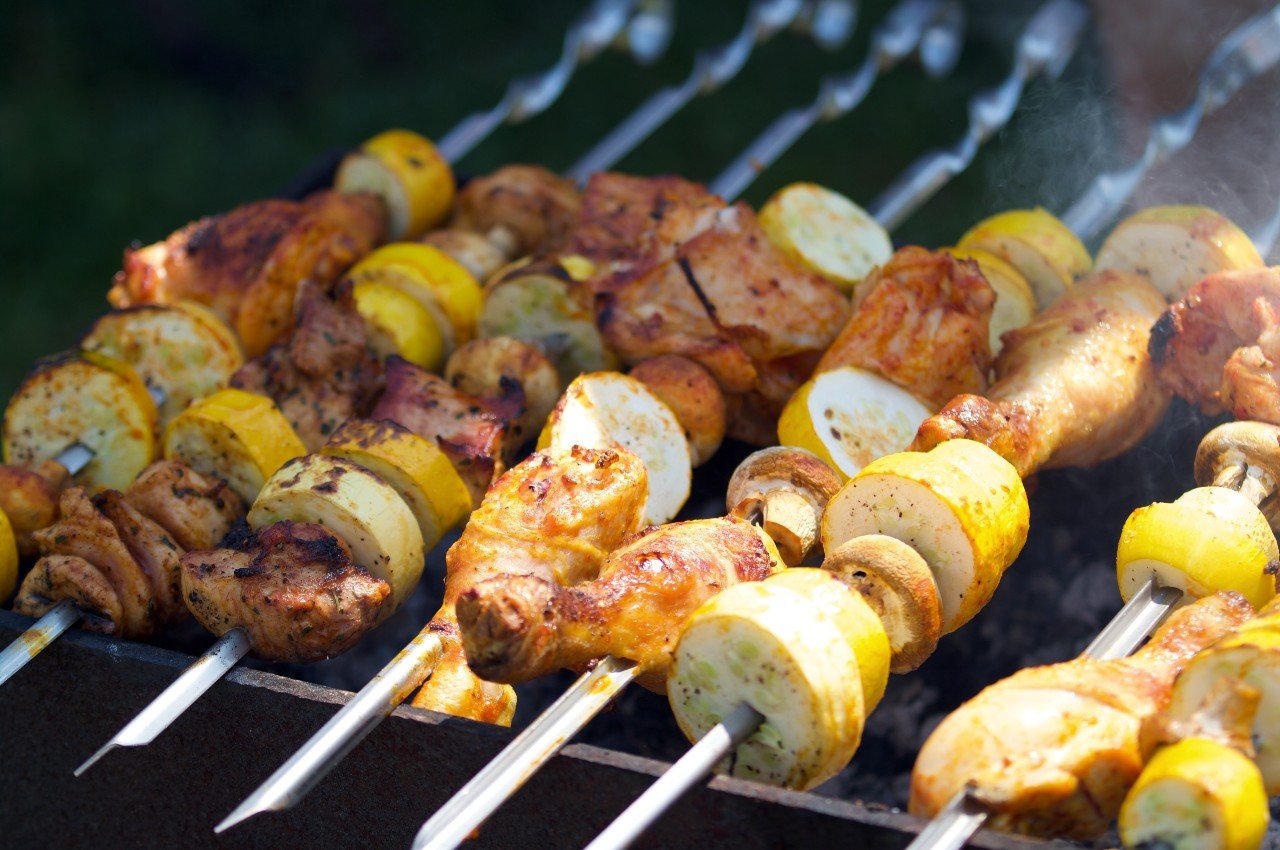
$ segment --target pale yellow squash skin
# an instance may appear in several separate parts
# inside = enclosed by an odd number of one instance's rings
[[[4,415],[3,440],[4,463],[30,468],[57,457],[65,448],[78,443],[90,449],[95,456],[75,477],[76,484],[93,492],[105,489],[125,489],[157,455],[158,410],[142,379],[129,365],[101,353],[78,352],[41,363],[29,374],[9,402]]]
[[[1172,850],[1257,850],[1264,839],[1269,818],[1267,796],[1257,767],[1245,756],[1227,745],[1203,738],[1188,738],[1158,750],[1148,763],[1122,805],[1117,823],[1124,846],[1132,848],[1153,841]]]
[[[381,359],[396,355],[429,371],[438,371],[445,359],[445,340],[435,316],[415,298],[394,285],[381,281],[364,279],[357,282],[351,290],[356,309],[365,320],[369,333],[369,343]]]
[[[264,486],[246,518],[254,531],[282,521],[320,524],[328,528],[348,546],[354,563],[391,585],[391,604],[380,609],[379,618],[384,619],[410,595],[416,586],[424,566],[424,542],[413,512],[392,486],[370,470],[344,458],[322,455],[307,455],[290,461],[280,468]]]
[[[1280,557],[1280,549],[1265,517],[1246,496],[1224,487],[1202,487],[1191,490],[1172,503],[1156,503],[1133,511],[1123,528],[1117,552],[1117,576],[1121,594],[1126,601],[1154,574],[1160,584],[1184,590],[1182,605],[1221,590],[1234,590],[1245,596],[1256,608],[1266,604],[1275,594],[1275,577],[1266,570]]]
[[[965,233],[957,243],[958,248],[988,252],[1016,269],[1032,287],[1038,309],[1045,309],[1074,285],[1074,281],[1088,273],[1094,265],[1089,253],[1077,236],[1052,214],[1039,207],[1030,210],[1013,210],[998,214],[982,221]]]
[[[382,198],[388,212],[390,236],[394,239],[412,239],[441,224],[452,209],[456,192],[456,182],[451,168],[433,144],[427,139],[408,130],[392,129],[376,135],[344,159],[335,176],[334,185],[340,192],[351,193],[370,192]]]
[[[445,532],[457,525],[471,512],[471,502],[469,492],[447,457],[434,443],[392,422],[352,419],[343,424],[321,450],[322,454],[344,458],[369,469],[393,487],[416,516],[426,551],[433,549]]]
[[[365,257],[350,270],[349,277],[358,284],[366,280],[377,281],[399,288],[419,301],[425,309],[444,317],[448,327],[442,329],[446,337],[446,355],[475,337],[483,302],[483,293],[480,285],[466,268],[439,249],[422,243],[400,242],[382,246]]]
[[[773,195],[759,211],[758,221],[767,238],[785,254],[809,270],[829,280],[848,294],[876,267],[888,261],[893,252],[892,242],[883,227],[863,209],[843,195],[812,183],[795,183],[783,188]]]
[[[871,462],[829,501],[821,526],[824,550],[831,551],[846,541],[865,534],[883,534],[901,540],[918,551],[935,575],[941,598],[944,634],[955,630],[973,618],[990,599],[1004,572],[1023,548],[1029,529],[1029,508],[1025,489],[1013,466],[986,446],[970,440],[954,440],[941,443],[928,452],[901,452]]]
[[[167,459],[178,460],[197,472],[225,480],[246,503],[252,503],[267,479],[287,461],[306,454],[306,447],[271,398],[229,387],[196,402],[171,422],[164,435],[164,455]]]
[[[17,586],[19,558],[15,534],[8,518],[4,513],[0,511],[0,603],[6,602],[12,595]]]

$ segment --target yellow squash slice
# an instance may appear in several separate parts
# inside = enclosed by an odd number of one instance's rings
[[[1089,272],[1093,264],[1086,248],[1076,235],[1051,213],[1038,207],[1030,210],[1013,210],[998,214],[981,222],[962,236],[956,246],[961,249],[985,251],[1006,262],[1020,273],[1032,287],[1039,310],[1049,306],[1080,277]]]
[[[377,281],[400,289],[417,300],[426,309],[439,319],[448,352],[474,338],[483,300],[483,294],[479,283],[463,266],[438,249],[420,243],[394,243],[377,249],[354,266],[348,275],[358,285],[364,281]]]
[[[390,235],[394,239],[414,238],[443,222],[452,208],[456,191],[456,184],[452,169],[429,140],[411,131],[392,129],[373,137],[342,161],[333,184],[339,191],[349,193],[371,192],[382,199],[388,211]]]
[[[171,422],[164,435],[164,456],[181,462],[195,471],[225,480],[246,503],[252,503],[266,481],[287,461],[306,453],[305,446],[271,398],[240,390],[229,388],[197,401]]]
[[[785,187],[770,198],[760,211],[759,222],[766,236],[772,243],[807,269],[826,278],[849,294],[874,268],[887,262],[893,252],[892,242],[884,228],[863,209],[843,195],[811,183],[797,183]]]
[[[970,248],[949,248],[944,250],[958,258],[972,260],[978,264],[981,272],[997,297],[989,322],[989,344],[993,358],[1003,348],[1002,337],[1005,332],[1027,325],[1037,312],[1035,295],[1025,277],[1005,261],[985,250]]]
[[[322,455],[307,455],[288,462],[266,483],[248,514],[248,524],[255,530],[283,521],[311,523],[325,526],[346,543],[356,564],[390,584],[392,605],[384,606],[379,615],[385,618],[413,592],[424,566],[424,542],[413,512],[392,486],[373,472],[345,458]]]
[[[384,282],[365,279],[355,283],[352,293],[356,309],[364,319],[369,330],[370,343],[381,359],[396,355],[429,371],[438,371],[445,357],[445,340],[436,317],[416,299],[401,289]]]
[[[13,593],[17,586],[19,557],[16,539],[12,526],[5,514],[0,511],[0,603],[6,602]]]
[[[3,439],[4,463],[31,468],[53,458],[75,443],[92,450],[94,457],[75,477],[76,483],[93,491],[110,488],[123,490],[157,455],[156,433],[158,416],[156,406],[142,379],[127,364],[106,355],[82,351],[43,361],[28,375],[10,401],[4,416]]]
[[[902,452],[871,462],[829,501],[821,528],[824,550],[830,552],[849,540],[867,534],[884,534],[914,547],[934,573],[940,596],[943,634],[950,633],[969,621],[991,598],[1003,574],[1021,551],[1029,530],[1029,509],[1025,489],[1013,466],[983,444],[967,440],[954,440],[941,443],[928,452]]]

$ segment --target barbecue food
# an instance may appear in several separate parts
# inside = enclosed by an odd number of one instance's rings
[[[675,523],[649,528],[608,555],[594,580],[566,587],[545,574],[513,572],[472,584],[457,600],[457,614],[469,664],[476,674],[492,681],[518,683],[564,668],[580,668],[601,657],[612,656],[635,661],[642,670],[641,683],[661,691],[680,632],[691,612],[718,592],[742,581],[758,581],[784,567],[781,558],[761,529],[734,517]]]
[[[525,578],[540,577],[552,583],[570,585],[596,578],[608,553],[639,528],[648,488],[643,461],[625,449],[592,449],[576,447],[567,452],[537,452],[498,479],[470,519],[459,541],[451,547],[446,557],[447,571],[444,604],[426,628],[440,637],[446,649],[433,674],[413,702],[416,706],[508,725],[515,707],[514,691],[481,681],[467,666],[454,607],[462,593],[489,576],[515,571]]]
[[[1163,206],[1147,208],[1129,217],[1114,229],[1098,252],[1095,269],[1109,269],[1145,275],[1169,302],[1182,298],[1192,286],[1205,277],[1223,271],[1263,267],[1263,261],[1247,234],[1225,217],[1210,208],[1194,206]]]
[[[320,524],[283,521],[253,532],[243,525],[224,541],[221,548],[187,553],[182,560],[182,587],[193,614],[204,627],[218,636],[239,626],[248,633],[252,650],[261,657],[284,662],[311,662],[344,652],[380,620],[393,587],[385,580],[376,578],[353,563],[350,550],[339,536]]]
[[[1034,293],[1035,304],[1040,310],[1049,307],[1074,285],[1075,280],[1088,273],[1093,264],[1087,250],[1078,237],[1058,219],[1041,207],[1028,210],[1010,210],[987,218],[966,232],[957,243],[958,249],[986,252],[1009,264],[1027,281]],[[1167,252],[1160,255],[1160,262],[1167,263]]]
[[[458,195],[451,226],[485,235],[490,241],[502,247],[510,259],[538,252],[552,252],[567,238],[578,214],[583,199],[574,183],[539,166],[529,165],[510,165],[468,182]]]
[[[554,409],[538,442],[539,447],[565,452],[574,446],[594,448],[623,447],[641,457],[647,473],[648,495],[644,509],[644,522],[650,526],[669,522],[682,508],[690,493],[692,470],[689,445],[673,412],[639,380],[620,373],[602,372],[579,376],[569,386]]]
[[[344,158],[334,178],[334,186],[339,192],[353,194],[367,192],[377,195],[386,208],[388,236],[392,239],[413,238],[441,222],[449,213],[455,198],[455,180],[450,166],[430,141],[410,131],[394,129],[376,135]]]
[[[481,234],[456,228],[446,228],[432,231],[424,235],[420,241],[443,252],[466,269],[477,280],[483,282],[490,278],[512,259],[503,249]]]
[[[692,466],[700,466],[713,456],[723,441],[727,426],[724,397],[714,379],[707,370],[692,360],[673,355],[666,355],[640,362],[629,374],[646,385],[659,399],[670,407],[684,431],[690,449]]]
[[[1129,658],[1114,660],[1081,659],[1023,670],[989,687],[951,714],[930,736],[920,753],[913,773],[910,810],[919,816],[932,817],[958,792],[965,789],[992,813],[990,824],[1000,830],[1085,839],[1101,834],[1118,812],[1122,799],[1142,767],[1138,732],[1143,721],[1166,706],[1175,676],[1195,653],[1247,619],[1253,608],[1238,594],[1221,593],[1174,613],[1144,648]]]
[[[60,494],[70,480],[65,467],[55,461],[45,461],[34,470],[12,465],[0,465],[0,511],[5,517],[14,536],[18,553],[23,559],[36,555],[37,549],[32,533],[53,523],[57,517]]]
[[[966,438],[986,443],[1015,466],[1022,477],[1042,468],[1089,466],[1120,454],[1139,442],[1163,416],[1169,396],[1156,380],[1147,351],[1150,327],[1165,306],[1161,295],[1142,277],[1106,270],[1077,283],[1069,293],[1026,325],[1005,335],[1005,346],[995,364],[997,379],[984,396],[959,395],[921,425],[912,448],[926,449],[948,439]]]
[[[385,238],[385,207],[371,195],[345,195],[322,190],[302,202],[265,199],[185,226],[162,242],[125,252],[123,270],[116,275],[109,299],[115,307],[191,300],[210,307],[236,329],[248,356],[257,356],[289,333],[296,291],[301,281],[310,281],[325,290],[349,265]]]
[[[554,366],[537,346],[511,337],[500,336],[473,340],[455,351],[446,364],[444,376],[453,387],[472,396],[505,405],[514,397],[518,403],[518,412],[508,421],[504,447],[504,458],[511,459],[540,431],[561,395],[559,378]]]
[[[470,491],[473,503],[478,506],[490,484],[502,470],[502,448],[506,433],[504,414],[514,419],[518,413],[518,404],[499,413],[490,403],[456,389],[445,380],[394,356],[386,362],[386,390],[368,417],[374,420],[390,420],[429,440],[435,441],[446,455]]]
[[[1150,354],[1161,382],[1175,393],[1211,415],[1229,411],[1235,418],[1280,424],[1280,388],[1277,384],[1280,345],[1275,333],[1280,326],[1280,268],[1257,268],[1214,273],[1197,283],[1162,315],[1151,332]]]
[[[298,286],[293,334],[287,342],[279,343],[246,364],[232,376],[230,386],[273,398],[309,452],[318,449],[338,425],[352,417],[366,413],[382,383],[382,366],[370,349],[364,321],[346,297],[335,302],[309,281]]]
[[[970,248],[948,248],[944,250],[955,258],[976,261],[983,277],[991,288],[996,300],[990,316],[988,341],[992,358],[998,355],[1003,347],[1003,336],[1007,331],[1024,326],[1033,318],[1037,311],[1036,300],[1027,279],[1015,268],[1007,262],[985,250]]]
[[[731,477],[726,490],[726,509],[728,513],[759,524],[774,543],[787,566],[798,566],[817,544],[819,522],[829,500],[840,488],[841,481],[833,470],[812,453],[789,447],[773,447],[756,451],[741,462]]]
[[[246,512],[245,502],[223,479],[200,474],[178,461],[166,459],[152,464],[125,491],[125,500],[140,513],[158,525],[184,550],[211,548],[230,532],[233,526]]]

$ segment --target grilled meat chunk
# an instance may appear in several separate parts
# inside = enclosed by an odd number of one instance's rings
[[[295,292],[301,281],[308,280],[327,289],[349,265],[385,238],[385,211],[375,197],[323,192],[301,203],[281,200],[262,200],[190,224],[161,242],[125,252],[123,270],[116,275],[109,299],[115,307],[192,300],[213,308],[237,330],[249,356],[259,355],[289,332]]]
[[[186,553],[182,560],[182,589],[195,618],[217,636],[239,626],[248,632],[253,652],[259,657],[280,662],[312,662],[344,652],[378,622],[378,611],[390,594],[390,586],[352,563],[346,544],[323,526],[305,523],[280,522],[255,533],[242,524],[223,541],[221,548]]]
[[[1151,332],[1150,354],[1161,382],[1178,395],[1210,414],[1229,412],[1236,418],[1280,424],[1280,283],[1280,267],[1223,272],[1207,276],[1162,315]]]
[[[1144,277],[1106,270],[1079,283],[1024,327],[1008,332],[995,365],[997,379],[985,396],[959,395],[921,425],[911,448],[924,451],[948,439],[966,438],[983,442],[1011,462],[1023,478],[1041,468],[1088,467],[1123,453],[1143,439],[1161,419],[1169,403],[1169,393],[1157,382],[1147,351],[1151,325],[1165,308],[1164,299]]]
[[[559,176],[540,166],[515,164],[503,167],[488,175],[470,180],[457,195],[452,226],[483,234],[514,258],[540,252],[554,251],[566,238],[578,213],[582,198],[574,182]]]
[[[518,400],[515,406],[498,411],[487,401],[477,398],[451,386],[448,381],[398,357],[390,357],[386,364],[386,390],[369,417],[375,420],[390,419],[426,439],[434,440],[448,457],[471,492],[473,504],[479,505],[488,487],[502,468],[502,449],[506,431],[506,416],[518,417],[521,406]]]
[[[112,525],[134,561],[146,575],[151,588],[157,627],[169,627],[187,618],[188,612],[182,600],[179,571],[179,560],[184,551],[163,528],[145,516],[129,503],[123,493],[113,490],[107,490],[93,496],[93,505]]]
[[[502,572],[517,571],[558,584],[570,584],[595,579],[608,553],[639,527],[648,493],[646,470],[637,456],[624,449],[601,450],[576,447],[565,453],[538,452],[499,477],[446,556],[447,570],[444,604],[427,627],[444,642],[445,651],[432,676],[414,700],[416,706],[495,723],[509,724],[515,705],[514,691],[479,680],[467,665],[458,631],[455,606],[460,596],[486,578]]]
[[[200,475],[177,461],[161,460],[146,468],[125,493],[125,497],[139,512],[159,525],[185,550],[212,548],[227,534],[237,520],[243,518],[247,509],[242,499],[223,480]]]
[[[1048,837],[1092,838],[1105,831],[1143,766],[1139,734],[1144,720],[1162,710],[1169,701],[1174,678],[1194,654],[1249,618],[1254,611],[1239,594],[1223,593],[1199,601],[1173,614],[1146,646],[1129,658],[1114,660],[1081,659],[1023,670],[989,687],[956,710],[935,729],[919,753],[912,779],[910,811],[931,818],[959,791],[966,788],[993,813],[992,827]]]
[[[562,667],[578,668],[607,655],[633,660],[643,669],[642,684],[662,693],[673,652],[683,626],[693,611],[721,590],[739,582],[763,580],[781,567],[756,527],[735,517],[674,523],[647,529],[609,555],[595,580],[567,587],[538,571],[520,571],[518,563],[504,565],[505,573],[475,584],[458,598],[457,611],[468,661],[477,674],[487,679],[515,683],[542,676]]]
[[[914,246],[898,250],[886,264],[872,272],[864,284],[867,294],[818,364],[818,372],[849,365],[874,372],[915,394],[935,411],[957,394],[984,392],[991,365],[988,328],[996,297],[973,261],[957,259],[947,252],[932,252]]]
[[[106,576],[92,564],[80,557],[64,555],[48,555],[39,559],[24,579],[13,604],[15,610],[32,617],[40,617],[56,604],[65,599],[71,599],[82,613],[81,626],[90,631],[111,634],[122,634],[124,614],[120,598]]]
[[[344,291],[335,302],[316,285],[305,281],[298,289],[293,336],[243,365],[231,378],[231,386],[272,397],[309,451],[316,451],[343,421],[366,412],[381,386],[383,367],[368,345],[365,323],[353,307]]]
[[[57,518],[61,491],[70,481],[66,468],[54,461],[45,461],[36,471],[13,465],[0,465],[0,508],[9,520],[14,532],[20,556],[25,559],[33,556],[39,551],[33,533],[52,524]]]

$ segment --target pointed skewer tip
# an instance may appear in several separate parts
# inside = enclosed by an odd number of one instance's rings
[[[114,740],[105,744],[100,748],[73,772],[74,777],[78,778],[101,759],[109,752],[118,747]]]

